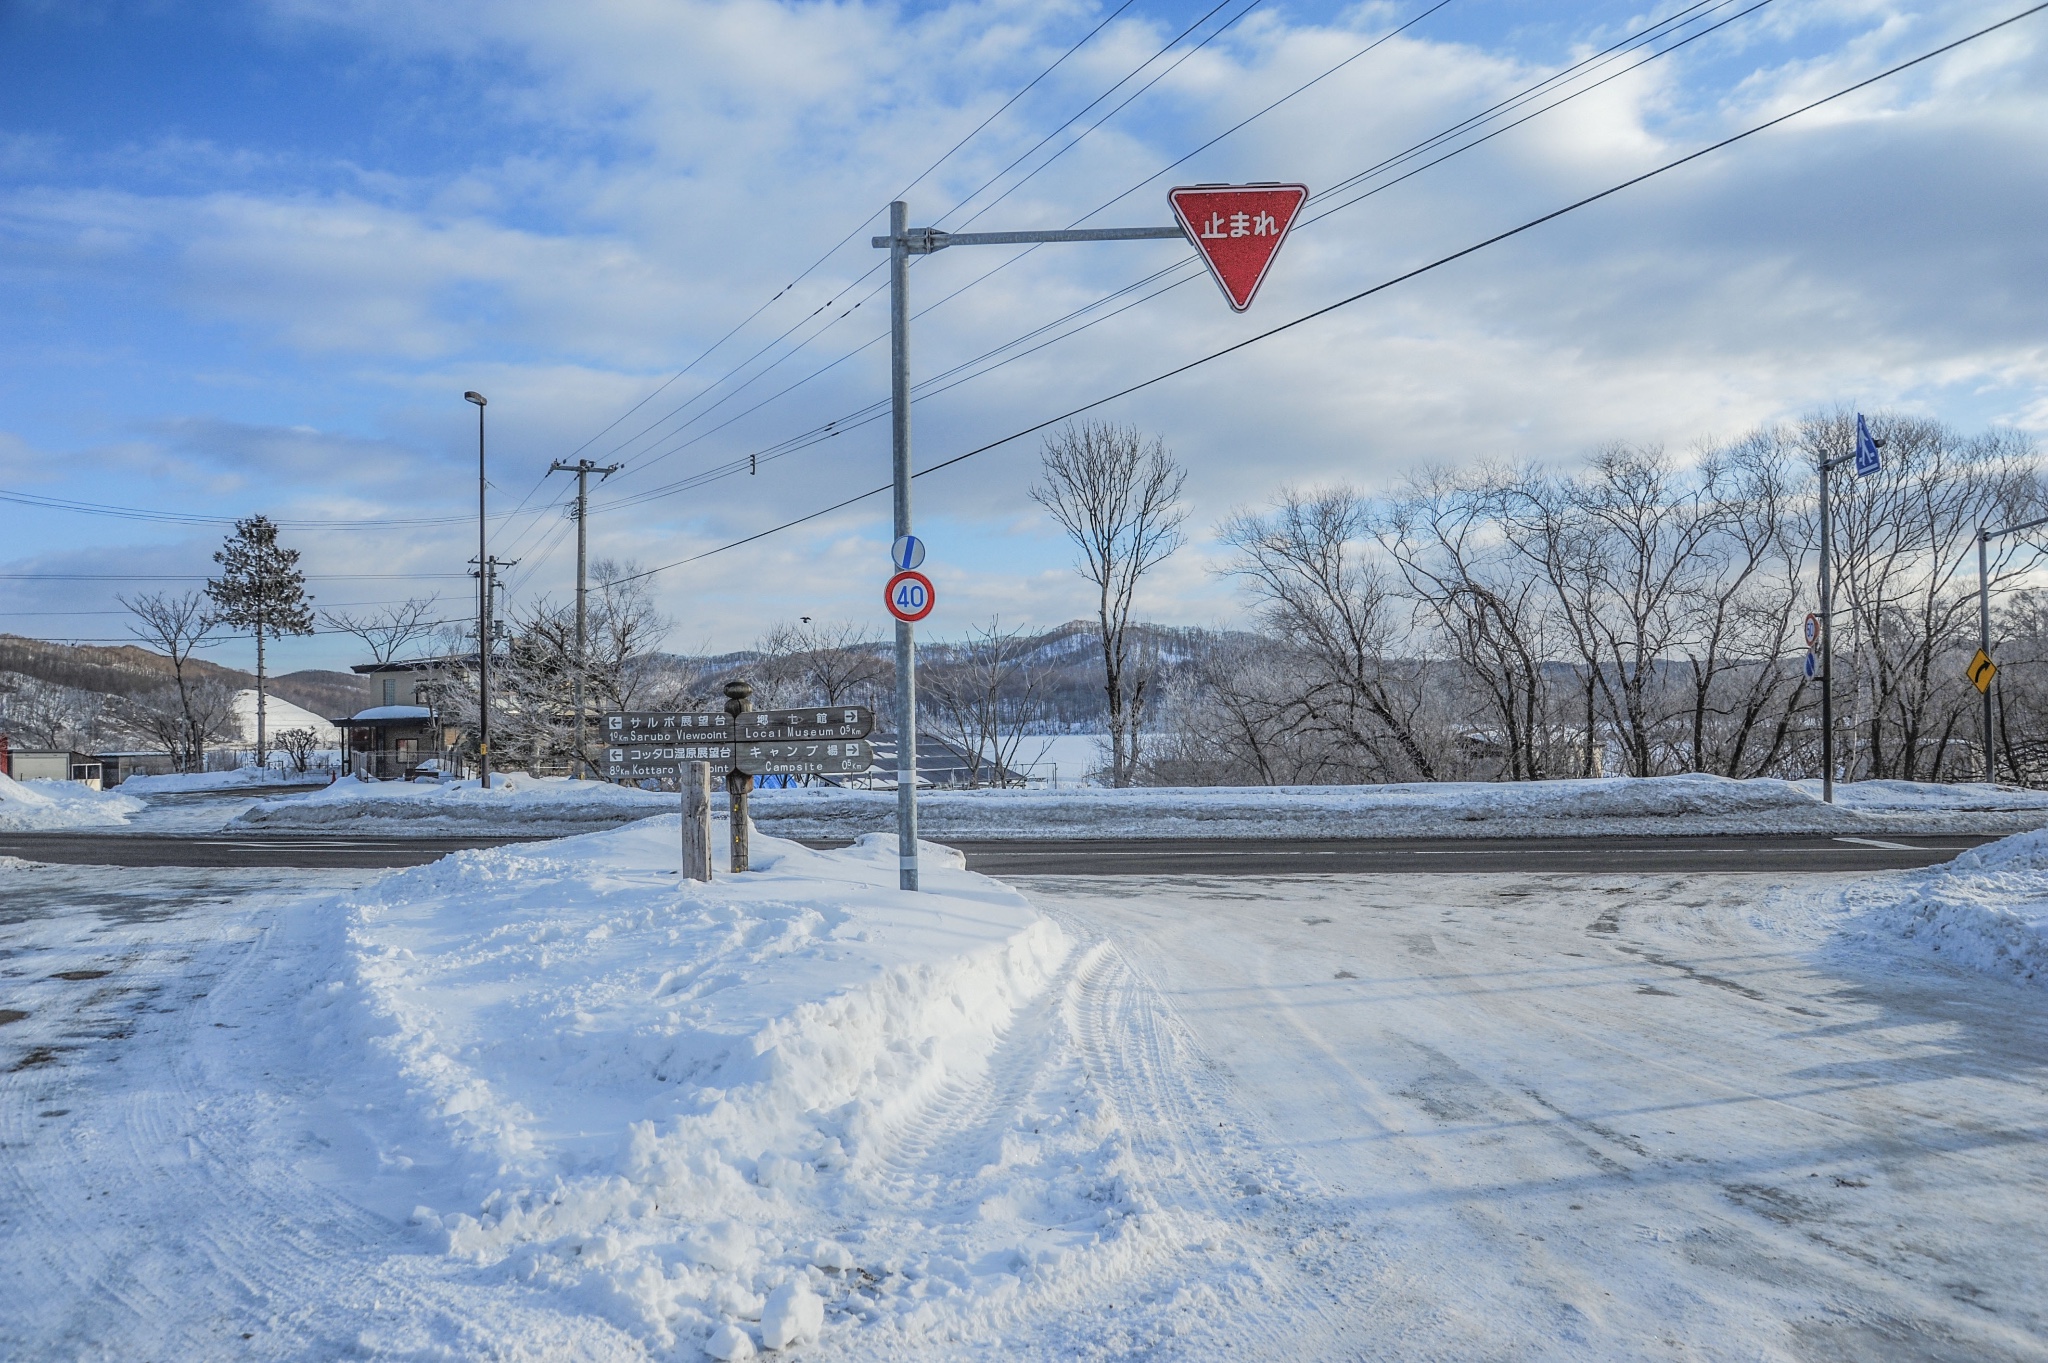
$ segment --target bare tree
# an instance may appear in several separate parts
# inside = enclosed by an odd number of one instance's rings
[[[277,748],[287,754],[292,763],[292,769],[300,774],[307,771],[312,752],[318,747],[319,741],[316,731],[310,728],[293,728],[280,731],[275,737]]]
[[[543,769],[582,762],[593,767],[588,755],[575,752],[576,619],[573,605],[559,605],[543,598],[525,610],[512,612],[512,632],[503,655],[493,658],[492,732],[494,749]],[[588,616],[589,645],[586,695],[602,710],[649,709],[674,702],[665,687],[666,672],[654,652],[671,626],[654,605],[650,589],[633,564],[600,559],[592,564]],[[440,696],[444,713],[473,737],[477,730],[478,684],[472,668],[458,670]]]
[[[151,735],[164,744],[178,772],[189,772],[203,769],[205,744],[213,736],[205,731],[194,712],[186,666],[220,621],[207,607],[207,598],[202,592],[192,591],[177,595],[159,593],[117,598],[136,618],[129,630],[144,644],[162,653],[171,663],[180,724],[167,732],[152,728]]]
[[[1883,470],[1871,477],[1844,481],[1836,523],[1838,610],[1846,606],[1850,671],[1850,724],[1855,735],[1857,769],[1870,778],[1938,779],[1976,694],[1964,684],[1961,664],[1969,655],[1976,616],[1973,539],[1978,526],[2034,515],[2042,499],[2031,447],[2022,436],[1993,434],[1966,439],[1936,422],[1878,412],[1869,419],[1874,434],[1885,441]],[[1811,459],[1834,457],[1853,447],[1854,413],[1840,410],[1804,421],[1797,438]]]
[[[1474,747],[1498,751],[1503,759],[1499,774],[1514,780],[1534,780],[1548,774],[1552,729],[1543,665],[1545,608],[1540,580],[1528,574],[1514,552],[1493,530],[1494,480],[1485,474],[1469,479],[1434,470],[1416,477],[1375,525],[1376,537],[1400,570],[1408,595],[1460,668],[1459,676],[1484,697],[1483,725],[1494,733],[1473,735]]]
[[[351,635],[361,640],[370,651],[373,662],[380,666],[391,662],[413,643],[431,637],[440,622],[434,618],[438,608],[438,595],[425,598],[409,598],[400,605],[390,606],[376,612],[359,615],[345,610],[329,610],[321,613],[322,620],[332,630]]]
[[[233,712],[234,687],[211,679],[192,681],[183,690],[170,685],[122,699],[117,711],[122,726],[134,735],[169,754],[180,771],[204,771],[206,750],[210,745],[231,741],[240,733]]]
[[[849,622],[836,624],[816,623],[807,618],[776,625],[757,645],[762,658],[755,674],[757,706],[806,705],[836,705],[872,701],[893,675],[893,663],[881,640],[860,624]]]
[[[1223,525],[1220,537],[1239,552],[1232,570],[1264,605],[1268,625],[1313,663],[1301,703],[1315,724],[1359,752],[1374,755],[1393,778],[1438,779],[1439,764],[1423,739],[1421,720],[1425,708],[1414,666],[1398,661],[1398,633],[1392,617],[1393,595],[1387,578],[1355,548],[1368,534],[1368,505],[1354,490],[1341,487],[1308,493],[1286,488],[1269,514],[1238,513]]]
[[[1007,784],[1024,734],[1036,680],[1025,638],[1020,630],[1004,631],[996,619],[983,629],[971,632],[966,640],[932,652],[919,677],[920,703],[937,737],[959,753],[968,770],[970,785]]]
[[[1042,460],[1044,479],[1030,494],[1058,521],[1078,550],[1077,570],[1098,589],[1098,619],[1111,746],[1111,784],[1120,788],[1134,779],[1149,678],[1142,668],[1133,669],[1132,615],[1137,588],[1144,575],[1180,547],[1186,511],[1179,501],[1186,474],[1158,438],[1148,439],[1135,428],[1092,422],[1068,425],[1046,440]]]

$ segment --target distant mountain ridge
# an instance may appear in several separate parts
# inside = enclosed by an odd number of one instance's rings
[[[108,695],[127,697],[146,693],[173,682],[169,659],[137,645],[103,646],[73,645],[0,633],[0,673],[13,673],[53,684]],[[267,678],[267,692],[328,718],[353,713],[375,704],[371,685],[353,673],[305,670]],[[254,674],[196,658],[188,663],[188,679],[218,680],[239,690],[256,686]]]

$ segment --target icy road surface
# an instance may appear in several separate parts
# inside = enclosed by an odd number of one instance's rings
[[[1257,1138],[1297,1159],[1357,1254],[1346,1259],[1347,1355],[1411,1359],[2003,1360],[2048,1358],[2048,1091],[2048,993],[1883,944],[1845,944],[1828,930],[1831,879],[1722,875],[1654,877],[1491,876],[1118,881],[1090,889],[1070,878],[1013,882],[1079,937],[1111,937],[1261,1116]]]
[[[856,1291],[958,1324],[960,1335],[916,1334],[907,1315],[863,1327],[837,1274],[825,1337],[782,1358],[2003,1360],[2048,1358],[2048,1256],[2039,1222],[2048,1201],[2048,992],[1843,928],[1834,879],[1724,875],[1044,879],[1014,882],[1074,940],[1045,1005],[1024,1009],[985,1068],[884,1120],[849,1192],[874,1199],[858,1249],[892,1256]],[[600,1262],[572,1286],[448,1254],[372,1186],[432,1174],[364,1164],[340,1134],[344,1072],[292,1065],[296,1010],[257,1006],[313,895],[377,893],[383,874],[50,867],[13,863],[0,873],[0,1358],[699,1358],[695,1338],[664,1342],[637,1324]],[[931,1242],[1038,1214],[1015,1194],[1059,1185],[1054,1165],[996,1187],[1040,1096],[1085,1097],[1110,1162],[1075,1168],[1133,1216],[1098,1246],[1020,1269],[1015,1291],[960,1290],[917,1272],[916,1224]],[[588,1253],[657,1252],[597,1234]]]

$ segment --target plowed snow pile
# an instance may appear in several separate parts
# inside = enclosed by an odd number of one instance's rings
[[[296,785],[326,786],[331,779],[328,773],[317,770],[306,772],[287,771],[276,767],[258,767],[251,765],[228,771],[220,771],[130,776],[120,784],[121,793],[140,796],[168,795]]]
[[[79,782],[47,780],[22,783],[0,773],[0,831],[17,832],[61,831],[119,826],[145,807],[143,801],[120,793],[96,791]]]
[[[472,852],[390,877],[296,915],[264,955],[268,977],[219,988],[204,1042],[217,1055],[216,1093],[255,1070],[318,1076],[320,1120],[297,1136],[287,1125],[253,1142],[328,1173],[336,1193],[408,1225],[409,1251],[341,1269],[375,1283],[381,1301],[429,1295],[434,1309],[364,1329],[357,1346],[369,1354],[496,1356],[506,1293],[551,1320],[549,1356],[618,1356],[623,1339],[661,1358],[736,1357],[821,1334],[835,1356],[942,1356],[1026,1334],[1051,1358],[1100,1349],[1104,1329],[1126,1343],[1193,1338],[1274,1298],[1272,1275],[1215,1214],[1149,1187],[1085,1034],[1106,949],[1084,951],[1007,887],[961,870],[957,853],[926,845],[924,894],[898,891],[895,841],[879,836],[834,853],[760,837],[754,872],[701,885],[677,879],[676,818],[561,842]],[[272,1034],[289,1055],[247,1049]]]
[[[2030,983],[2048,985],[2048,829],[2010,837],[1961,853],[1951,862],[1880,883],[1860,893],[1861,927],[1867,934],[1903,938],[1949,961]]]
[[[1834,805],[1823,803],[1818,781],[1740,780],[1696,774],[1660,777],[1489,783],[1454,782],[1353,786],[1084,789],[928,790],[920,796],[920,828],[928,837],[969,839],[1524,837],[1566,834],[2016,832],[2048,824],[2048,792],[2001,787],[1884,781],[1841,783]],[[256,830],[344,829],[377,834],[583,830],[674,810],[677,796],[596,783],[514,774],[485,792],[473,782],[438,785],[343,781],[311,795],[267,799],[234,819],[229,827]],[[752,811],[760,827],[787,838],[846,838],[894,829],[895,792],[818,787],[760,790]]]
[[[257,830],[273,830],[440,834],[472,832],[586,831],[677,810],[678,796],[595,781],[499,773],[488,792],[477,782],[380,782],[347,777],[307,794],[282,796],[259,803],[231,820],[229,827]]]

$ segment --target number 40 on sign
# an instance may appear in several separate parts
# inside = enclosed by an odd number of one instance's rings
[[[930,613],[935,604],[935,593],[929,579],[918,571],[901,571],[890,578],[885,590],[885,604],[890,613],[898,620],[908,623],[920,621]]]

